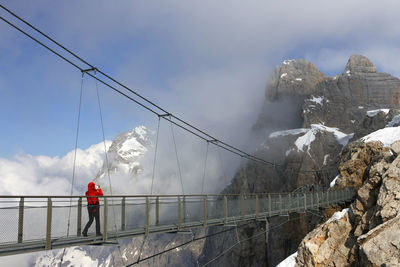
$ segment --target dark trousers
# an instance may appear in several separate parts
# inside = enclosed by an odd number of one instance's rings
[[[99,219],[100,213],[100,206],[98,205],[88,205],[87,209],[88,207],[89,220],[86,225],[83,231],[83,233],[86,233],[87,235],[87,231],[93,222],[94,218],[96,222],[96,234],[99,234],[100,232],[100,217]]]

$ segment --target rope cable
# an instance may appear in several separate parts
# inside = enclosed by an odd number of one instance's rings
[[[116,238],[118,244],[117,247],[120,255],[120,259],[122,263],[123,266],[124,264],[124,260],[122,256],[121,250],[119,242],[119,238],[117,229],[115,209],[114,198],[112,198],[113,194],[112,190],[111,177],[109,169],[109,163],[107,150],[106,143],[104,127],[103,117],[100,98],[98,84],[97,80],[95,80],[97,98],[101,127],[102,132],[103,142],[105,157],[106,168],[108,180],[110,188],[110,191],[112,206],[114,221],[115,232]],[[96,69],[94,69],[94,74],[96,77]]]
[[[154,153],[153,170],[152,175],[151,188],[150,195],[152,195],[153,191],[153,186],[155,174],[156,161],[158,145],[159,137],[160,121],[160,117],[158,117],[158,123],[156,137],[155,151]]]
[[[204,168],[202,182],[201,195],[203,195],[204,191],[204,185],[206,173],[207,161],[208,157],[209,143],[210,142],[207,142],[206,151],[204,166]]]
[[[67,231],[67,237],[69,237],[70,225],[71,212],[72,204],[72,199],[75,176],[76,164],[76,160],[78,141],[79,136],[80,120],[81,112],[82,100],[83,90],[84,74],[82,71],[81,80],[80,93],[78,111],[77,125],[75,139],[74,155],[73,162],[72,179],[71,183],[70,196],[71,196],[70,201],[68,216]],[[63,256],[64,258],[66,248],[64,248],[63,251],[60,262],[60,266],[61,266],[63,261]]]
[[[225,250],[214,258],[206,263],[202,265],[202,267],[206,266],[215,261],[227,253],[231,250],[236,246],[242,242],[244,242],[250,240],[254,238],[257,238],[263,235],[269,231],[279,227],[291,221],[299,219],[302,216],[298,216],[298,217],[292,219],[288,219],[282,223],[279,224],[273,227],[270,227],[264,231],[260,232],[259,233],[248,238],[240,241],[241,242],[237,242],[233,245],[227,249]]]
[[[175,150],[176,159],[177,161],[177,165],[179,173],[180,181],[182,189],[182,194],[185,195],[184,190],[183,181],[181,171],[179,159],[178,154],[177,147],[176,143],[175,136],[173,128],[173,126],[171,123],[171,130],[173,141],[174,146]]]
[[[204,239],[210,237],[211,237],[227,232],[234,230],[234,227],[233,227],[211,234],[205,235],[200,237],[192,238],[192,239],[188,241],[178,245],[162,251],[154,254],[145,258],[140,261],[142,262],[148,260],[166,253],[183,246],[185,246],[193,242]],[[134,263],[126,265],[126,267],[132,266],[137,264],[141,262],[136,261]],[[238,227],[242,227],[250,223],[251,222],[248,222]]]
[[[204,140],[212,141],[213,144],[226,150],[230,152],[249,159],[256,162],[266,165],[274,166],[275,164],[249,154],[216,138],[215,138],[196,127],[188,123],[174,115],[168,112],[165,114],[170,114],[173,118],[182,123],[197,131],[202,134],[201,135],[174,121],[173,121],[164,117],[162,118],[169,121],[188,132]],[[28,37],[53,53],[73,66],[81,71],[85,70],[76,64],[40,41],[7,20],[0,16],[0,19],[22,33]],[[142,103],[104,81],[96,77],[89,73],[87,75],[97,80],[116,92],[137,104],[147,110],[158,116],[162,116],[163,115]],[[98,72],[127,90],[136,95],[148,103],[157,108],[164,111],[166,110],[161,108],[157,105],[142,96],[128,87],[119,82],[103,72],[97,68],[96,68]],[[301,170],[302,173],[313,173],[317,171],[325,171],[325,168],[320,170]],[[55,43],[57,42],[51,39],[49,39]],[[283,166],[276,164],[275,165],[283,167]],[[207,136],[206,137],[202,136],[203,135]],[[206,138],[207,137],[211,138],[210,139]],[[63,48],[62,46],[59,47]]]
[[[135,95],[154,107],[169,115],[181,123],[188,126],[191,130],[176,122],[172,122],[179,127],[205,140],[212,141],[213,144],[233,153],[259,163],[274,166],[274,163],[264,160],[249,154],[237,148],[217,139],[196,127],[189,123],[172,114],[136,92],[92,65],[47,35],[23,19],[0,4],[0,7],[15,17],[23,22],[31,28],[36,31],[49,40],[85,64],[96,69],[102,75]],[[11,26],[56,55],[81,71],[85,70],[67,58],[37,39],[2,17],[0,15],[0,19]],[[131,97],[114,87],[102,80],[88,73],[89,76],[95,79],[127,98],[151,112],[161,117],[160,113]],[[323,171],[323,169],[319,170],[302,170],[299,172],[310,172]],[[170,121],[172,120],[162,117],[166,120]],[[195,131],[196,131],[202,135],[194,133]]]

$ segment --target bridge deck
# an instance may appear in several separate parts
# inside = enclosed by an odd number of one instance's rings
[[[309,209],[315,209],[350,200],[354,197],[354,192],[348,189],[336,191],[305,193],[234,195],[180,195],[124,196],[102,197],[100,213],[103,236],[97,237],[91,232],[87,238],[81,235],[82,228],[88,220],[88,215],[85,209],[85,196],[0,196],[0,221],[2,225],[0,229],[0,256],[83,245],[96,245],[113,244],[113,240],[121,238],[138,236],[159,233],[176,233],[193,228],[217,225],[224,226],[231,226],[243,221],[254,220],[260,220],[279,215],[286,215],[293,212],[304,212]],[[68,216],[70,212],[71,222],[68,231]],[[94,222],[90,228],[95,229]]]

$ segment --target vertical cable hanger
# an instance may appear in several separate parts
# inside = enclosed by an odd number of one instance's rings
[[[204,191],[204,187],[206,172],[207,162],[208,156],[209,146],[209,142],[207,141],[206,151],[204,165],[203,176],[202,180],[201,195],[203,195]]]
[[[158,146],[159,139],[159,135],[160,123],[161,119],[159,115],[158,117],[158,123],[156,137],[155,151],[154,153],[153,168],[152,177],[151,186],[150,195],[154,194],[153,193],[153,188],[155,173],[156,162]]]
[[[178,154],[177,147],[176,143],[175,136],[172,123],[171,124],[171,130],[175,152],[177,162],[177,166],[178,168],[180,181],[182,190],[182,194],[185,195],[184,190],[184,188],[182,176],[180,165]]]
[[[78,112],[77,125],[75,137],[75,142],[74,153],[73,164],[72,177],[70,193],[70,202],[68,215],[67,232],[67,237],[69,237],[70,227],[71,210],[72,206],[72,199],[74,184],[75,178],[76,164],[76,160],[78,141],[79,136],[80,120],[81,112],[82,100],[83,90],[84,76],[85,72],[82,71],[81,76],[81,81],[80,92],[79,101]],[[60,262],[60,266],[62,265],[63,259],[65,254],[66,248],[64,248],[63,251]]]
[[[109,163],[107,150],[106,143],[104,127],[103,117],[100,98],[97,78],[95,81],[97,98],[101,127],[102,132],[103,142],[105,157],[106,168],[108,179],[112,204],[113,215],[114,219],[114,223],[116,239],[118,244],[117,247],[119,252],[120,258],[122,265],[124,265],[124,260],[122,256],[121,248],[119,243],[119,239],[116,222],[116,215],[115,211],[114,198],[112,198],[113,194],[111,181],[111,177],[109,169]],[[96,78],[96,72],[97,72],[96,68],[89,69],[89,71],[94,71],[94,75]]]

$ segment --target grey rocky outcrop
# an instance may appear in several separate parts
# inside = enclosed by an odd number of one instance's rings
[[[400,215],[380,225],[364,235],[359,237],[357,241],[359,245],[359,264],[366,267],[373,266],[400,266]]]
[[[352,229],[347,213],[346,211],[342,218],[332,220],[321,225],[308,234],[301,243],[298,250],[298,255],[296,259],[296,267],[307,266],[345,266],[347,263],[347,257],[342,255],[348,255],[350,249],[346,246],[346,242]]]
[[[351,186],[357,189],[356,199],[351,204],[346,215],[340,220],[323,223],[305,237],[298,248],[297,266],[398,266],[400,251],[400,217],[396,217],[400,209],[400,157],[397,153],[400,141],[396,141],[391,147],[384,147],[378,142],[364,143],[356,142],[350,145],[342,154],[340,166],[341,174],[335,185],[336,188]],[[333,226],[341,224],[341,230],[337,231]]]
[[[311,63],[302,59],[286,61],[271,74],[267,83],[265,104],[253,128],[254,140],[260,144],[255,154],[282,167],[271,167],[250,163],[239,169],[231,184],[224,192],[239,193],[289,191],[304,188],[312,184],[321,188],[327,188],[332,179],[339,173],[351,179],[338,180],[339,185],[347,184],[357,188],[365,183],[366,176],[372,167],[370,162],[362,160],[388,149],[377,146],[373,148],[370,144],[368,149],[358,154],[357,168],[349,166],[339,169],[339,155],[343,149],[342,158],[351,155],[352,150],[343,146],[333,132],[317,130],[314,135],[305,136],[305,132],[272,138],[268,138],[272,132],[298,128],[311,129],[315,124],[334,128],[345,135],[354,134],[352,141],[388,125],[397,126],[400,121],[398,108],[400,107],[400,80],[386,73],[379,72],[369,59],[359,55],[353,55],[349,59],[343,72],[333,77],[327,77]],[[295,221],[296,227],[284,225],[269,233],[266,247],[265,266],[274,266],[295,251],[293,244],[299,244],[302,238],[320,222],[320,218],[308,214]],[[371,185],[366,186],[360,196],[371,194],[371,198],[364,200],[360,197],[357,207],[363,210],[377,200],[380,182],[379,177],[384,174],[379,171],[379,175],[370,180]],[[358,230],[361,234],[378,224],[381,217],[375,216],[376,210],[366,215],[362,212],[356,216],[360,225]],[[308,147],[299,150],[293,143],[301,137],[315,138]],[[237,261],[232,261],[232,257],[226,256],[218,264],[237,266]],[[204,248],[203,254],[210,258],[216,256],[211,245]],[[388,107],[389,112],[378,112],[372,116],[367,116],[366,111]],[[304,174],[301,170],[317,170],[323,168],[327,171]],[[348,214],[350,222],[355,218],[352,212]],[[374,169],[386,169],[383,163]],[[271,227],[282,223],[270,221]],[[248,260],[246,266],[250,266],[256,263]],[[256,250],[255,245],[249,244],[251,250]],[[255,231],[250,227],[247,231]],[[228,248],[227,242],[223,247]]]

